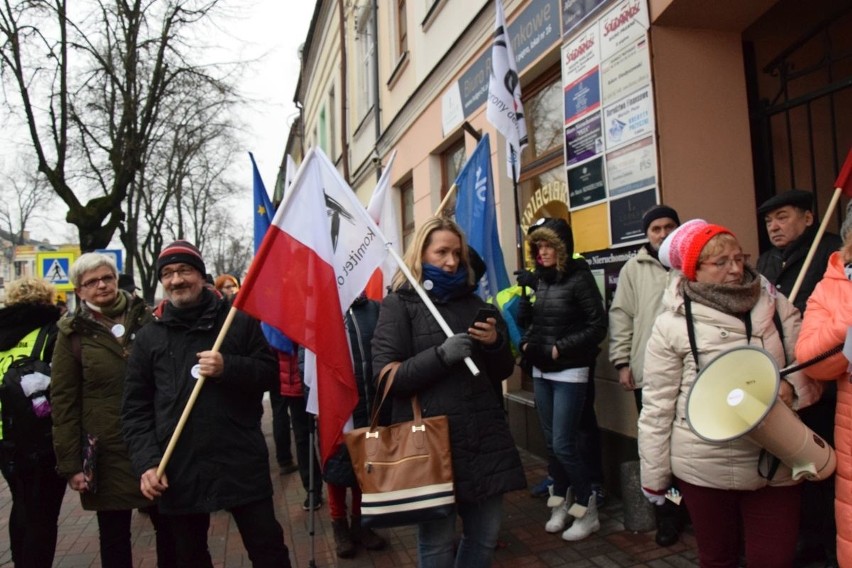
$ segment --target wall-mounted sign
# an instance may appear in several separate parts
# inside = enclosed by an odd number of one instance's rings
[[[593,204],[606,198],[606,193],[603,174],[603,159],[599,157],[569,169],[567,174],[568,180],[569,208],[573,209]]]

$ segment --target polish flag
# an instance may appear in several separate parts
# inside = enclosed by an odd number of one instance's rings
[[[362,291],[374,270],[381,264],[387,254],[383,237],[363,206],[324,153],[315,147],[307,154],[286,198],[280,206],[248,272],[233,306],[274,326],[314,354],[316,363],[316,384],[311,393],[317,395],[321,460],[324,465],[342,441],[343,430],[356,405],[358,397],[343,314]]]
[[[402,242],[399,226],[396,204],[394,202],[395,193],[390,189],[390,175],[396,155],[396,150],[394,150],[385,167],[374,191],[367,208],[368,213],[372,219],[380,228],[393,249],[401,256],[402,252],[401,248]],[[372,277],[366,288],[366,293],[369,298],[381,301],[386,294],[387,289],[390,285],[397,268],[392,256],[388,256]]]

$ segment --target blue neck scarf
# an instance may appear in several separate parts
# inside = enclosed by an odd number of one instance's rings
[[[466,267],[461,267],[453,274],[446,272],[435,266],[427,263],[423,263],[423,286],[429,294],[442,301],[445,301],[459,296],[465,293],[468,289],[467,282],[468,273]],[[426,284],[431,282],[431,288]]]

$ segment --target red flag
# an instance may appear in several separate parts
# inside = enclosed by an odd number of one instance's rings
[[[288,196],[279,208],[255,258],[234,303],[235,307],[269,323],[316,355],[316,389],[312,390],[317,394],[321,460],[324,465],[342,441],[343,430],[358,400],[343,312],[360,293],[373,271],[385,258],[383,238],[352,191],[320,150],[314,149],[307,155]]]
[[[852,198],[852,147],[850,150],[838,176],[835,182],[834,188],[840,188],[846,197]]]
[[[394,199],[396,194],[390,189],[390,175],[396,155],[395,149],[389,159],[375,188],[367,208],[367,212],[375,223],[379,226],[386,238],[397,253],[401,256],[402,237],[399,231],[399,224]],[[387,288],[391,283],[396,270],[396,264],[389,255],[373,275],[366,287],[366,293],[369,298],[380,301],[384,298]]]

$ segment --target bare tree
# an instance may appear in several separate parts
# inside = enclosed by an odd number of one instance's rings
[[[3,0],[0,9],[0,73],[15,86],[39,168],[54,191],[68,207],[66,220],[78,228],[81,249],[85,251],[106,247],[125,217],[123,206],[127,198],[130,206],[142,205],[146,198],[129,194],[150,184],[152,166],[147,166],[149,180],[138,179],[153,143],[163,134],[159,126],[175,100],[180,101],[186,94],[182,89],[188,82],[220,89],[224,84],[207,69],[188,60],[190,30],[199,26],[215,9],[219,0],[171,0],[145,3],[140,0],[98,0],[70,3],[66,0]],[[137,219],[128,219],[127,233],[140,228]],[[125,245],[137,238],[127,234]]]
[[[12,238],[13,244],[18,245],[25,244],[25,236],[30,222],[40,217],[39,212],[47,207],[53,196],[52,192],[45,179],[38,176],[34,171],[21,167],[20,172],[13,175],[2,174],[2,200],[0,200],[0,225]]]

